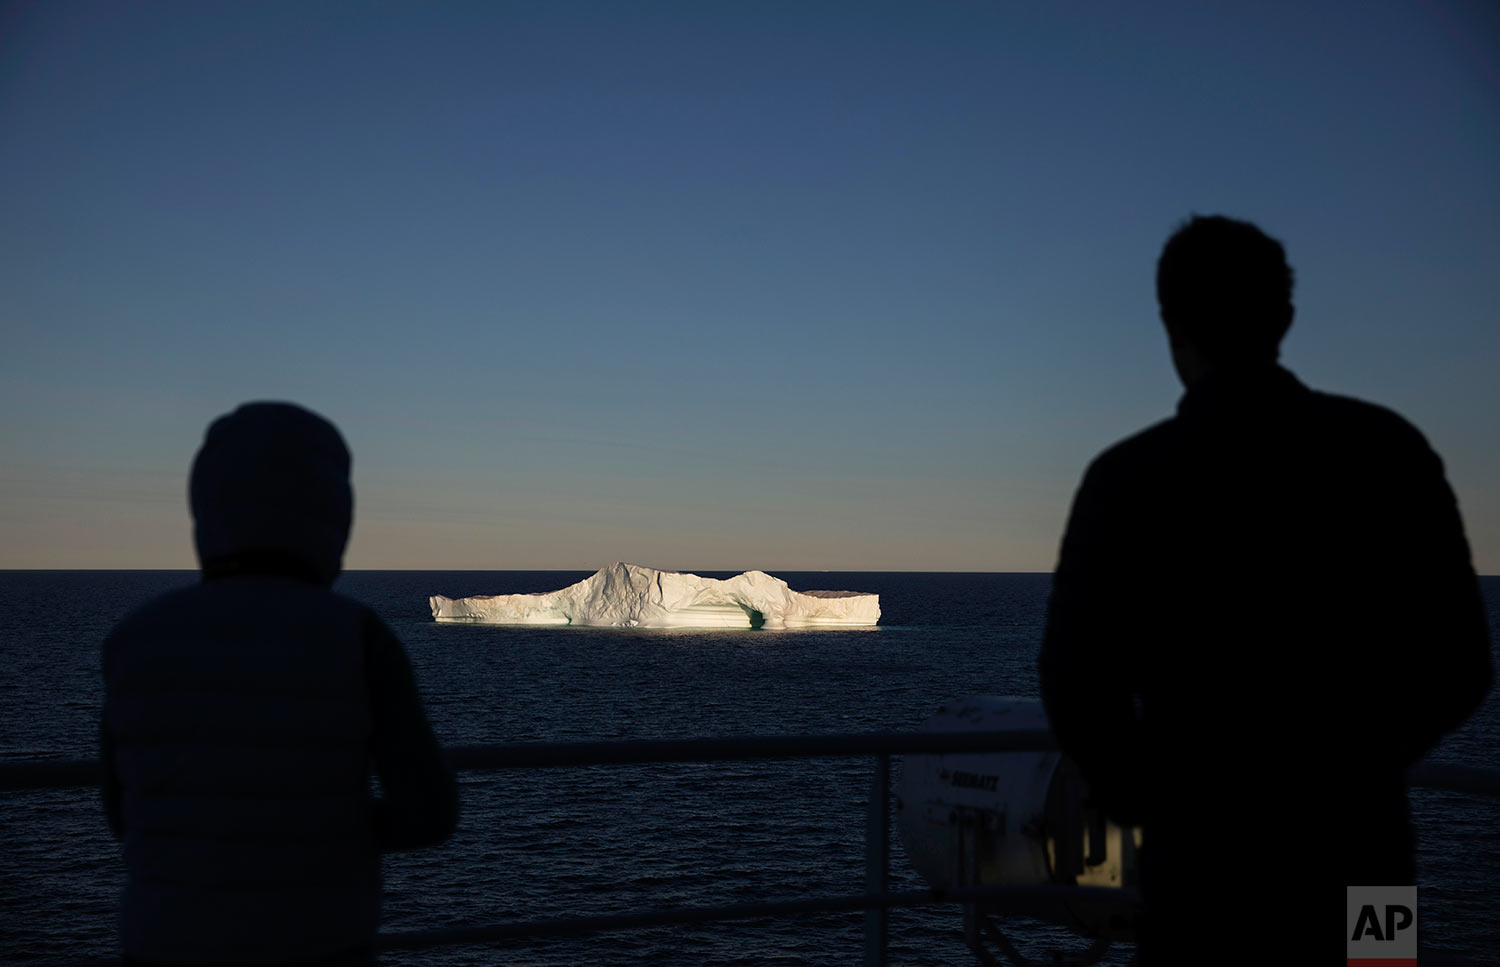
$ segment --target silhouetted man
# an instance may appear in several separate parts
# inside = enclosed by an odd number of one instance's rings
[[[1116,820],[1144,826],[1143,883],[1147,909],[1140,949],[1142,963],[1326,963],[1340,956],[1346,886],[1414,884],[1414,841],[1406,802],[1405,769],[1476,708],[1492,676],[1486,620],[1456,504],[1437,458],[1418,431],[1388,409],[1310,390],[1277,364],[1280,342],[1293,320],[1292,277],[1281,245],[1245,221],[1195,216],[1167,242],[1157,267],[1157,292],[1175,366],[1187,390],[1175,416],[1115,445],[1092,462],[1077,493],[1056,569],[1040,666],[1042,693],[1055,732]]]
[[[123,839],[128,878],[122,902],[122,939],[127,962],[217,964],[270,963],[370,964],[380,916],[380,851],[440,843],[453,831],[457,813],[456,785],[427,722],[402,645],[370,609],[332,592],[353,518],[349,455],[337,430],[322,418],[288,403],[245,404],[212,424],[191,470],[190,497],[203,583],[157,598],[123,620],[104,641],[106,696],[102,732],[105,807],[113,833]],[[380,798],[370,795],[371,765],[382,781]]]

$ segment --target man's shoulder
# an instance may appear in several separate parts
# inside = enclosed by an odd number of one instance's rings
[[[1385,406],[1349,396],[1301,387],[1287,413],[1289,424],[1299,432],[1341,434],[1352,440],[1428,448],[1427,441],[1419,429],[1397,412]],[[1114,443],[1096,457],[1091,468],[1104,472],[1124,470],[1173,453],[1186,444],[1192,435],[1188,424],[1179,415],[1166,418]]]
[[[277,616],[286,611],[310,615],[342,616],[344,620],[363,621],[375,614],[367,605],[322,586],[287,580],[253,577],[203,582],[169,591],[145,602],[126,614],[111,630],[109,638],[118,638],[139,632],[146,633],[182,623],[199,623],[220,616],[226,621],[243,621],[252,616]]]
[[[117,622],[110,633],[111,638],[139,627],[149,627],[196,608],[203,595],[205,584],[195,583],[190,585],[165,592],[136,606]]]
[[[1329,425],[1346,427],[1352,431],[1387,437],[1405,442],[1426,444],[1425,438],[1412,423],[1395,411],[1382,405],[1353,397],[1316,390],[1308,390],[1307,407]]]
[[[1152,463],[1180,446],[1182,437],[1182,427],[1177,417],[1169,417],[1128,436],[1107,447],[1096,456],[1087,470],[1090,476],[1110,476],[1131,471],[1136,468]]]

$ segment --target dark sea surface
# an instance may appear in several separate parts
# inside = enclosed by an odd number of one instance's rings
[[[435,624],[426,597],[554,590],[590,572],[381,572],[345,573],[337,589],[374,607],[406,643],[434,727],[444,744],[916,730],[943,702],[978,694],[1037,695],[1034,665],[1051,579],[1047,574],[777,573],[796,589],[847,589],[880,593],[883,618],[878,629],[829,631],[659,631]],[[463,776],[459,832],[442,848],[387,856],[384,930],[392,931],[862,892],[865,806],[873,766],[866,758],[469,773]],[[93,758],[102,696],[98,645],[110,626],[139,602],[197,579],[194,572],[11,572],[0,572],[0,760]],[[0,794],[0,963],[64,963],[116,954],[114,910],[123,875],[119,849],[109,836],[93,789]],[[384,964],[444,965],[676,964],[687,965],[858,964],[861,957],[861,914],[714,924],[384,955]],[[1419,831],[1423,944],[1492,963],[1500,946],[1500,801],[1418,790],[1411,796]],[[890,955],[892,965],[967,965],[956,907],[892,911]],[[1493,692],[1479,712],[1429,758],[1500,769],[1500,698]],[[1029,953],[1083,944],[1063,930],[1020,923],[1013,935]],[[1241,863],[1281,862],[1295,878],[1297,857],[1237,857],[1230,852],[1205,867],[1205,888]],[[921,889],[892,829],[893,890]],[[1494,641],[1500,641],[1500,578],[1483,578]],[[1119,946],[1105,963],[1123,964],[1131,949]]]

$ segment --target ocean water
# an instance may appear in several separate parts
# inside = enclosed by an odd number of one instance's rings
[[[588,572],[383,572],[346,573],[337,588],[374,607],[406,643],[434,727],[444,744],[915,730],[943,702],[979,693],[1036,695],[1034,663],[1051,580],[1046,574],[778,573],[796,589],[829,588],[879,592],[884,614],[878,629],[835,631],[662,631],[438,625],[429,619],[426,596],[553,590]],[[384,929],[390,931],[862,892],[864,816],[873,762],[867,758],[465,773],[460,831],[442,848],[387,856]],[[111,625],[138,602],[197,579],[193,572],[0,572],[0,760],[94,757],[100,703],[99,643]],[[0,962],[61,964],[116,954],[114,908],[124,871],[92,789],[0,794]],[[382,962],[424,965],[522,964],[849,965],[861,960],[861,914],[841,914],[680,927],[385,955]],[[1500,945],[1500,801],[1419,790],[1412,794],[1419,834],[1424,945],[1489,962]],[[894,965],[970,964],[956,907],[892,911],[890,961]],[[1500,768],[1500,697],[1493,693],[1475,716],[1430,756],[1435,760]],[[1018,921],[1011,934],[1031,954],[1083,945],[1065,931]],[[921,889],[893,831],[892,889]],[[1500,642],[1500,578],[1484,578],[1493,639]],[[1296,856],[1257,860],[1280,863],[1295,877]],[[1105,963],[1123,964],[1131,949],[1119,946]]]

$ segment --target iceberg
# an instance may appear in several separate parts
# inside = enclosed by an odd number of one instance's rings
[[[441,622],[658,628],[773,628],[874,626],[880,617],[879,595],[852,591],[793,591],[785,581],[755,569],[724,580],[624,563],[613,563],[574,585],[552,592],[467,597],[454,599],[435,594],[428,599],[434,619]]]

